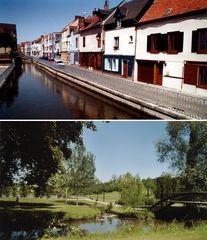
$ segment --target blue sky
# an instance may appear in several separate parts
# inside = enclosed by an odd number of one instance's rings
[[[108,123],[102,122],[95,122],[98,130],[96,133],[89,130],[84,130],[84,143],[88,151],[93,153],[96,157],[96,176],[102,181],[109,181],[114,174],[118,176],[127,172],[131,172],[133,175],[138,174],[142,178],[152,177],[153,178],[159,176],[164,172],[170,172],[170,170],[166,164],[158,163],[154,145],[156,141],[165,134],[165,128],[167,123],[163,121],[119,121],[117,122],[112,122]]]
[[[103,8],[105,0],[90,0],[86,1],[82,0],[0,0],[0,23],[12,23],[17,25],[17,32],[18,42],[26,41],[30,41],[34,40],[43,34],[46,34],[50,32],[60,31],[73,19],[75,15],[81,15],[85,12],[87,16],[92,14],[91,13],[94,8]],[[110,7],[113,7],[119,4],[120,0],[110,0]]]

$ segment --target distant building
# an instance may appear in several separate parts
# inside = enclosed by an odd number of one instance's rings
[[[0,23],[0,58],[9,58],[9,54],[13,51],[17,51],[17,41],[16,26],[17,25],[13,24]]]
[[[78,50],[79,46],[80,33],[79,31],[83,26],[84,21],[84,17],[79,16],[75,16],[75,17],[74,21],[70,23],[69,27],[68,44],[68,63],[71,64],[76,64],[76,66],[79,62],[79,54]]]
[[[97,9],[99,10],[94,9],[92,18],[85,19],[84,23],[85,25],[83,29],[80,31],[79,52],[80,50],[79,57],[79,64],[90,69],[101,70],[102,70],[102,61],[105,44],[104,33],[102,23],[109,15],[111,11],[108,6],[108,1],[106,1],[104,7],[104,9]]]
[[[61,60],[65,63],[67,63],[68,59],[68,40],[69,30],[69,26],[70,24],[67,25],[67,27],[66,25],[62,31],[61,38]]]
[[[31,50],[31,54],[33,57],[37,57],[39,58],[43,57],[43,50],[42,43],[43,37],[41,37],[32,42]]]
[[[61,34],[60,32],[56,32],[54,33],[53,34],[53,41],[54,55],[54,59],[59,60],[61,60]]]
[[[24,47],[26,57],[27,56],[32,56],[32,42],[30,41],[26,41],[28,42],[25,42]]]

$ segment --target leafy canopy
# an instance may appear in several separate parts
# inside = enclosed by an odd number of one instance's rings
[[[161,139],[157,142],[156,147],[159,162],[163,162],[168,161],[173,169],[177,171],[182,178],[183,182],[183,190],[207,190],[207,126],[207,122],[169,122],[166,128],[166,136]]]
[[[77,122],[72,122],[0,122],[0,129],[0,186],[6,186],[11,185],[16,177],[25,181],[30,185],[37,185],[38,189],[45,189],[47,181],[51,175],[56,173],[58,170],[59,162],[62,158],[69,159],[72,153],[71,148],[73,144],[82,144],[82,133],[84,127],[94,130],[96,129],[95,125],[91,122]]]

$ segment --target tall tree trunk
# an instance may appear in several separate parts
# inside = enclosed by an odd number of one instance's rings
[[[103,192],[103,202],[105,202],[105,192]]]
[[[78,199],[79,196],[77,192],[76,205],[77,207],[79,204],[79,197]]]
[[[198,155],[199,148],[198,144],[199,145],[198,133],[197,132],[198,130],[196,126],[192,123],[191,122],[190,128],[189,145],[189,149],[187,153],[186,166],[186,170],[193,168],[196,166],[197,159]]]
[[[66,187],[65,195],[66,199],[66,203],[68,203],[68,188]]]

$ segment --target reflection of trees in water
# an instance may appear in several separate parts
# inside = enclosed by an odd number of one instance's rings
[[[65,213],[61,212],[53,212],[45,210],[41,210],[37,211],[36,208],[48,208],[52,207],[48,204],[41,204],[29,203],[21,208],[28,208],[26,209],[29,211],[23,211],[14,207],[8,210],[0,210],[0,217],[1,215],[0,224],[0,239],[4,240],[8,240],[10,239],[15,240],[24,239],[41,239],[45,232],[54,222],[58,222],[59,219],[63,219]]]
[[[0,103],[0,107],[2,104],[6,104],[7,107],[9,107],[13,104],[15,99],[19,94],[19,79],[21,76],[23,72],[22,69],[16,69],[11,75],[6,83],[1,90],[0,96],[1,94]]]

